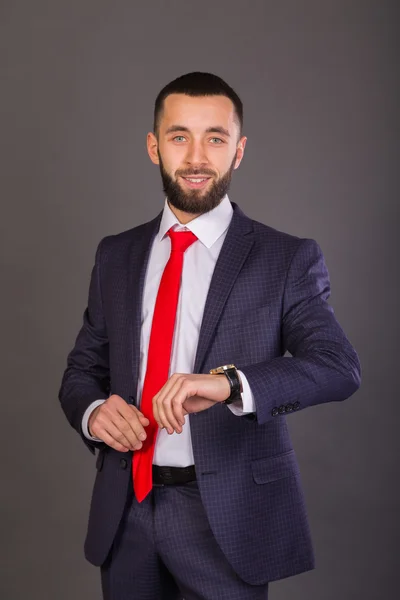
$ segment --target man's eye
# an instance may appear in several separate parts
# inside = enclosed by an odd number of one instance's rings
[[[185,139],[184,136],[176,136],[172,139],[175,141],[175,140],[180,141],[181,141]]]
[[[218,144],[223,143],[223,140],[220,138],[214,137],[210,139],[212,140],[216,140],[217,145]]]

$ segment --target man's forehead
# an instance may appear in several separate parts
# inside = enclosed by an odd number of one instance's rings
[[[171,121],[183,122],[183,118],[189,120],[194,124],[216,119],[228,127],[233,125],[235,118],[235,110],[232,101],[227,97],[222,95],[208,96],[191,96],[184,94],[171,94],[165,98],[164,103],[162,118],[166,125],[169,125]]]

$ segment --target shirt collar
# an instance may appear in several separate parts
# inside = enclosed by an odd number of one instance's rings
[[[167,198],[165,200],[163,212],[157,237],[157,241],[161,241],[172,226],[176,230],[189,230],[209,249],[224,232],[225,232],[229,225],[232,217],[233,211],[232,204],[226,194],[218,206],[208,212],[197,217],[185,225],[181,224],[169,206]]]

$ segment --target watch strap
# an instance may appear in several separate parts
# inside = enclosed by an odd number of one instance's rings
[[[223,403],[230,404],[235,401],[241,399],[241,393],[242,389],[240,379],[235,365],[231,364],[215,368],[210,370],[210,374],[224,374],[227,378],[230,385],[231,391],[229,397],[224,400]]]

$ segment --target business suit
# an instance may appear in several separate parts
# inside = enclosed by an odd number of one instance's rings
[[[245,374],[255,398],[256,413],[238,418],[223,404],[189,416],[197,478],[203,504],[214,535],[226,558],[239,577],[250,584],[257,585],[306,571],[314,567],[314,558],[297,463],[286,425],[285,414],[319,403],[346,399],[359,387],[360,367],[357,355],[336,320],[327,300],[329,296],[329,278],[318,243],[279,232],[247,217],[233,202],[233,216],[210,284],[198,343],[194,373],[208,373],[210,368],[232,362]],[[98,445],[97,475],[93,493],[85,551],[87,559],[95,565],[103,564],[112,545],[126,505],[128,492],[132,485],[129,464],[131,454],[124,454],[87,440],[81,433],[82,416],[91,402],[114,393],[126,399],[135,395],[139,363],[140,309],[148,254],[161,217],[161,212],[155,219],[128,231],[103,239],[98,248],[90,286],[88,307],[84,316],[84,325],[70,354],[60,390],[60,400],[67,417],[91,450]],[[287,348],[294,357],[282,357]]]

